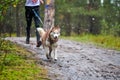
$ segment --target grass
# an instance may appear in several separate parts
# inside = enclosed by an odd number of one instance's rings
[[[9,41],[1,40],[0,38],[0,80],[51,80],[47,78],[47,70],[45,70],[42,66],[38,66],[36,63],[36,60],[31,58],[27,57],[29,54],[29,56],[33,54],[29,52],[23,48],[17,45],[12,43]]]
[[[98,46],[105,47],[103,48],[108,48],[116,50],[120,50],[120,37],[109,36],[99,35],[95,35],[85,34],[87,35],[82,35],[76,36],[78,35],[70,36],[71,37],[62,36],[63,39],[67,39],[77,41],[79,42],[90,43],[94,44]]]

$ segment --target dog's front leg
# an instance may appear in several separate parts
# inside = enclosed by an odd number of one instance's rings
[[[45,51],[47,59],[50,59],[49,52],[49,48],[47,47],[45,47]]]
[[[54,56],[54,60],[57,61],[57,48],[53,50]]]
[[[52,49],[53,48],[49,47],[49,58],[52,59],[51,52],[52,54]]]

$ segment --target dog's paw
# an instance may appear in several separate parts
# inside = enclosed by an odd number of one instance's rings
[[[49,55],[47,53],[46,55],[47,59],[50,59]]]
[[[51,58],[47,53],[46,55],[47,59],[52,60],[52,56]]]
[[[54,59],[54,61],[57,61],[57,59]]]

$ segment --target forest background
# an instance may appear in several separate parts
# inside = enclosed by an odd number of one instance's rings
[[[59,24],[62,29],[62,34],[68,36],[69,36],[73,33],[78,34],[86,33],[99,34],[109,35],[120,36],[120,0],[55,0],[55,24]],[[25,0],[1,0],[0,3],[0,35],[7,33],[11,35],[12,34],[18,34],[15,36],[21,36],[25,35],[25,26],[26,28],[25,13],[24,6]],[[44,7],[45,6],[41,5],[40,12],[42,20],[44,19]],[[34,33],[34,31],[35,30],[30,30],[33,32],[32,36]],[[34,25],[31,27],[34,29]],[[42,25],[41,26],[42,28]]]
[[[119,42],[120,32],[120,0],[55,0],[55,25],[59,25],[61,28],[61,35],[64,36],[75,36],[79,37],[81,35],[86,35],[91,34],[95,36],[97,35],[108,36],[112,36],[112,39],[113,37],[115,41],[118,37],[119,38],[118,40]],[[18,37],[25,36],[26,26],[25,15],[25,11],[24,7],[25,3],[25,0],[1,0],[0,3],[0,36],[5,36],[3,35],[12,36],[16,36]],[[42,21],[44,21],[44,12],[45,6],[41,4],[40,11]],[[35,30],[34,23],[31,28],[31,36],[35,36]],[[102,38],[100,42],[101,43],[103,44],[104,40],[104,38]],[[117,47],[120,47],[120,44],[118,43],[117,42]],[[42,27],[43,27],[42,23],[41,26]],[[111,43],[110,41],[109,45]],[[115,42],[116,44],[116,41]]]

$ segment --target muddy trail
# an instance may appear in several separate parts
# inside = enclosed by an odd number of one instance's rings
[[[107,49],[100,48],[90,44],[85,44],[72,41],[68,40],[59,40],[58,54],[58,58],[57,62],[51,62],[47,60],[43,50],[42,45],[40,48],[36,48],[36,39],[31,37],[30,44],[25,44],[25,38],[23,37],[18,38],[14,37],[11,38],[7,38],[7,39],[12,41],[16,43],[21,45],[30,51],[34,53],[34,57],[39,60],[38,63],[38,64],[43,65],[47,70],[48,68],[48,75],[51,80],[120,80],[120,51],[111,50]]]

